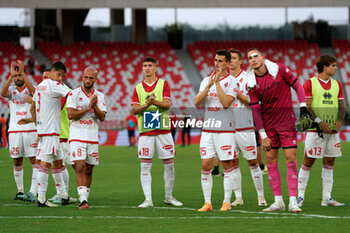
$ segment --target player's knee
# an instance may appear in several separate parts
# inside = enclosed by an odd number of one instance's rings
[[[14,166],[21,166],[23,163],[23,158],[15,158],[14,161]]]
[[[206,163],[202,163],[202,170],[205,171],[210,171],[212,168],[212,164]]]
[[[247,161],[249,166],[252,167],[252,166],[256,166],[258,162],[257,163],[257,159],[251,159],[253,160],[249,160]]]
[[[172,158],[168,159],[164,159],[162,160],[163,162],[163,164],[170,164],[174,163],[174,159]]]
[[[334,166],[335,160],[335,158],[331,157],[324,157],[323,160],[323,165],[332,166]]]

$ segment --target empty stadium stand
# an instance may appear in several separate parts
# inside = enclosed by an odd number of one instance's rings
[[[84,69],[89,66],[95,66],[99,71],[99,77],[97,85],[97,89],[106,94],[106,102],[109,110],[106,121],[101,124],[101,127],[111,129],[125,126],[124,118],[128,115],[131,108],[131,98],[135,85],[143,79],[142,72],[142,61],[145,56],[152,56],[158,60],[157,75],[162,78],[168,81],[172,90],[172,107],[193,107],[194,91],[183,70],[173,50],[167,42],[154,42],[143,45],[135,45],[130,42],[82,42],[76,43],[72,46],[63,46],[58,42],[40,42],[39,46],[42,51],[52,62],[59,60],[65,63],[69,70],[66,80],[73,89],[81,84]]]

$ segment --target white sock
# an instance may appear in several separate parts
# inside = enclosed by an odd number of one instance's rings
[[[82,203],[84,201],[86,201],[86,203],[88,198],[87,193],[87,187],[85,186],[78,186],[77,189],[79,197],[79,202]]]
[[[325,165],[323,165],[322,170],[322,180],[323,194],[323,198],[324,200],[328,200],[331,198],[331,194],[333,185],[333,166]]]
[[[306,189],[309,178],[310,172],[311,167],[308,167],[302,164],[302,165],[299,172],[298,179],[298,197],[300,197],[304,199]]]
[[[231,199],[233,186],[234,179],[233,178],[233,168],[229,169],[224,169],[224,202],[231,203]]]
[[[281,195],[277,195],[279,196],[274,196],[275,202],[285,202],[283,200],[283,196]]]
[[[48,183],[49,172],[49,168],[47,168],[40,166],[38,174],[38,200],[39,202],[44,203],[46,200],[46,194]]]
[[[31,187],[29,192],[30,192],[36,195],[38,191],[38,175],[39,165],[34,163],[35,164],[32,164],[33,171],[32,172],[32,178]]]
[[[90,192],[90,188],[86,188],[86,194],[87,200],[89,198]]]
[[[241,181],[242,179],[240,170],[238,165],[233,167],[233,188],[235,195],[236,198],[240,197],[241,198],[242,198],[242,194]]]
[[[254,165],[256,166],[250,166],[251,175],[253,180],[258,197],[264,197],[263,177],[262,172],[258,164]]]
[[[172,195],[174,182],[175,176],[174,164],[173,162],[169,164],[164,164],[164,173],[165,191],[165,199],[167,199],[171,197]]]
[[[202,169],[201,176],[201,181],[202,189],[205,201],[205,203],[207,203],[211,204],[211,200],[212,182],[212,176],[211,171],[203,171]]]
[[[23,193],[24,192],[23,183],[23,167],[22,165],[20,166],[14,166],[14,177],[15,181],[18,191],[19,192]]]
[[[290,196],[289,201],[290,204],[297,204],[296,199],[296,197],[294,196]]]
[[[69,177],[68,168],[67,170],[66,166],[63,166],[61,170],[61,172],[65,186],[65,189],[68,195],[69,192]]]
[[[142,162],[141,160],[141,172],[140,176],[142,188],[144,193],[145,199],[149,201],[152,201],[151,183],[152,181],[151,174],[152,160],[149,162]]]
[[[61,172],[61,168],[53,168],[52,171],[52,176],[54,180],[56,189],[57,190],[57,194],[61,197],[65,199],[69,198],[68,197],[68,195],[66,191],[65,186]]]

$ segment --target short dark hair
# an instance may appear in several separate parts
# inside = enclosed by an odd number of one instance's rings
[[[67,69],[65,65],[60,61],[56,61],[58,62],[54,62],[51,67],[50,70],[54,69],[54,70],[58,71],[59,70],[65,71],[63,72],[67,73]]]
[[[242,55],[241,51],[233,48],[231,48],[227,51],[230,53],[236,53],[239,57],[240,61],[242,57]]]
[[[258,51],[261,55],[263,55],[262,51],[260,49],[256,48],[252,48],[247,51],[247,56],[248,54],[248,53],[254,50]]]
[[[222,56],[226,56],[225,57],[226,62],[230,62],[231,60],[231,54],[227,51],[223,49],[218,50],[216,51],[216,55]]]
[[[147,62],[151,62],[155,64],[157,64],[157,60],[153,58],[148,56],[149,57],[145,57],[143,60],[143,63]]]
[[[43,70],[43,74],[45,72],[50,72],[52,70],[48,68],[46,68]]]
[[[337,60],[334,56],[328,55],[322,55],[317,59],[316,64],[316,68],[317,66],[318,73],[322,73],[324,70],[324,66],[328,66],[327,67],[331,65],[332,64],[337,62]]]

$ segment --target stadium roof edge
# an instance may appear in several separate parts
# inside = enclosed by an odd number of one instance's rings
[[[262,0],[205,0],[98,0],[100,1],[92,0],[17,0],[15,1],[11,0],[0,0],[0,8],[27,8],[50,9],[56,8],[65,9],[78,9],[101,8],[198,8],[244,8],[279,7],[350,7],[350,0]]]

